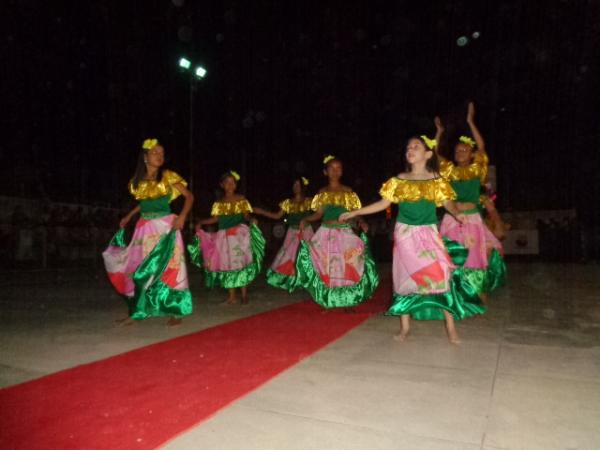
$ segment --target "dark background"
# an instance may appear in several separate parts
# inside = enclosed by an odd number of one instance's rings
[[[140,0],[51,2],[35,0],[3,1],[1,44],[3,59],[1,91],[5,131],[0,143],[0,175],[3,195],[122,207],[130,201],[125,187],[132,174],[141,142],[147,137],[156,137],[165,145],[169,167],[194,181],[192,188],[197,197],[196,215],[205,212],[211,202],[221,173],[231,167],[242,174],[242,188],[253,203],[272,207],[289,193],[292,177],[300,173],[311,178],[314,190],[325,182],[320,173],[322,156],[332,152],[345,162],[345,182],[355,188],[365,201],[375,199],[381,182],[402,168],[402,148],[407,137],[416,133],[434,135],[433,116],[442,114],[451,138],[468,131],[464,122],[467,100],[476,101],[478,123],[498,173],[498,204],[501,210],[576,208],[580,219],[589,224],[597,224],[598,168],[596,88],[600,34],[600,2],[580,0],[546,1],[390,1],[348,2]],[[208,69],[208,77],[194,84],[193,149],[190,155],[190,79],[176,67],[179,57],[184,55]],[[458,37],[468,36],[468,45],[457,46]]]

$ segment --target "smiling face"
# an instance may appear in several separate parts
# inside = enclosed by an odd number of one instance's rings
[[[331,160],[326,166],[323,173],[327,176],[330,181],[334,181],[336,182],[340,180],[343,174],[343,167],[341,161],[337,160]]]
[[[454,156],[455,162],[459,165],[467,165],[471,163],[473,155],[473,149],[470,145],[460,142],[455,147]]]
[[[406,148],[406,159],[411,167],[415,165],[426,164],[427,160],[431,158],[433,154],[433,152],[427,148],[423,142],[418,139],[414,138],[410,140]]]
[[[157,144],[150,149],[146,151],[145,158],[146,167],[150,167],[156,169],[160,168],[164,163],[164,148],[160,145]]]
[[[237,187],[237,183],[233,176],[227,176],[221,181],[220,185],[226,195],[231,195],[235,192]]]

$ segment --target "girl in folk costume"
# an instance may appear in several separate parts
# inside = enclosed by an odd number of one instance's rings
[[[143,144],[134,176],[129,183],[129,191],[139,204],[128,213],[120,222],[121,228],[103,253],[103,257],[110,281],[119,293],[127,297],[129,309],[129,318],[124,320],[126,323],[155,316],[170,316],[169,325],[180,324],[182,316],[192,314],[192,298],[189,290],[183,243],[180,231],[193,204],[193,194],[186,188],[187,182],[176,173],[163,168],[164,158],[164,149],[156,139],[146,139]],[[124,238],[124,228],[137,212],[142,216],[135,225],[135,230],[130,243],[126,245]],[[185,196],[185,203],[179,215],[172,214],[169,203],[181,195]]]
[[[340,214],[360,208],[361,203],[356,193],[340,182],[343,171],[342,162],[333,156],[327,156],[324,160],[324,173],[330,182],[313,198],[311,207],[315,212],[300,221],[300,230],[304,230],[309,222],[321,220],[321,226],[310,240],[302,241],[296,265],[297,275],[296,283],[307,289],[316,303],[325,308],[352,307],[371,297],[379,282],[374,261],[371,257],[366,234],[362,233],[360,238],[354,233],[349,225],[338,221]],[[368,226],[361,219],[360,225],[364,232]]]
[[[247,285],[255,279],[260,270],[264,256],[265,240],[259,228],[252,221],[249,227],[246,222],[250,221],[251,205],[245,197],[236,193],[237,183],[240,179],[239,174],[233,170],[221,175],[220,185],[224,192],[223,198],[212,205],[211,218],[200,220],[196,227],[196,237],[193,243],[188,246],[192,262],[203,269],[206,286],[210,288],[216,285],[229,289],[226,304],[236,304],[236,287],[241,289],[241,304],[248,304]],[[218,224],[218,231],[213,233],[202,231],[202,225]]]
[[[486,153],[484,141],[474,121],[475,109],[473,103],[469,103],[467,121],[474,139],[462,135],[454,150],[454,162],[441,158],[440,172],[443,177],[449,180],[457,195],[457,206],[465,216],[464,224],[459,224],[452,215],[445,214],[440,229],[441,235],[455,242],[449,244],[449,249],[453,257],[461,249],[456,247],[457,243],[469,250],[465,260],[455,261],[463,266],[462,288],[478,295],[485,302],[488,293],[503,284],[506,273],[506,266],[501,256],[503,252],[501,244],[484,223],[480,214],[480,200],[481,186],[485,184],[488,168],[488,157]],[[444,131],[440,118],[435,118],[438,140]],[[495,212],[495,207],[490,210]]]
[[[286,199],[279,204],[280,209],[276,214],[259,208],[254,208],[254,213],[279,221],[285,214],[288,227],[283,244],[276,255],[272,264],[267,273],[267,282],[272,286],[291,291],[296,288],[296,261],[301,240],[310,240],[314,234],[312,227],[306,226],[301,232],[299,228],[301,220],[312,213],[311,208],[312,198],[306,197],[306,189],[309,183],[308,178],[300,177],[294,180],[292,187],[293,197]]]
[[[453,288],[451,274],[453,266],[437,228],[436,207],[443,206],[460,221],[464,219],[453,202],[456,195],[448,182],[439,176],[436,155],[433,150],[436,141],[423,136],[409,139],[406,149],[407,170],[384,183],[380,191],[381,200],[363,208],[342,215],[339,220],[347,220],[357,215],[375,213],[386,209],[393,203],[398,203],[398,212],[394,233],[393,264],[393,302],[386,315],[401,315],[401,328],[395,339],[403,341],[409,333],[411,317],[417,320],[445,320],[447,334],[450,343],[460,343],[454,321],[486,310],[481,304],[468,304],[465,299],[456,294]]]

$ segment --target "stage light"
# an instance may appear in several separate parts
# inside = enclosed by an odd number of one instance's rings
[[[179,59],[179,67],[180,67],[186,70],[190,68],[191,66],[191,61],[187,59],[184,57],[183,57]]]
[[[457,44],[459,47],[463,47],[468,44],[469,40],[466,36],[460,36],[457,40]]]
[[[207,72],[202,66],[197,66],[195,72],[196,77],[199,78],[204,78]]]
[[[478,31],[476,31],[472,33],[472,38],[474,39],[478,39],[481,35],[482,34]]]

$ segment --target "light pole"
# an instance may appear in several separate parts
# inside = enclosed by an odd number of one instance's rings
[[[195,82],[203,79],[207,74],[206,69],[200,65],[196,65],[192,71],[193,64],[187,57],[180,57],[178,64],[181,70],[189,74],[189,146],[188,150],[189,152],[188,159],[189,157],[190,173],[189,181],[190,186],[193,186],[194,176],[194,156],[193,158],[194,148],[194,94],[196,87]]]

